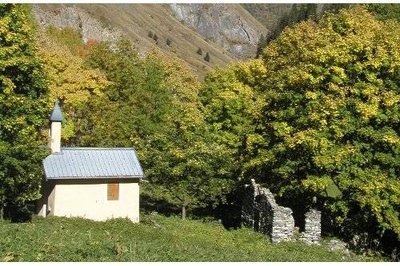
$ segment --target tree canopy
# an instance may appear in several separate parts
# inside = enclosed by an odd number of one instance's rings
[[[215,145],[204,126],[204,120],[198,95],[199,83],[194,76],[178,59],[171,59],[154,50],[144,58],[140,58],[135,49],[126,41],[121,41],[112,49],[106,44],[100,43],[94,46],[86,62],[93,68],[98,68],[104,72],[111,83],[105,90],[104,96],[92,110],[93,116],[93,131],[81,140],[87,145],[122,146],[134,146],[137,150],[150,184],[145,188],[143,193],[154,199],[161,200],[182,208],[183,218],[187,210],[214,204],[223,201],[232,184],[225,174],[224,167],[228,167],[223,158],[227,157],[223,146]]]
[[[311,21],[303,22],[285,30],[280,37],[264,49],[262,56],[267,74],[256,82],[263,87],[266,99],[258,129],[263,136],[265,145],[261,152],[262,156],[255,156],[253,167],[264,174],[258,178],[267,183],[290,205],[300,202],[304,205],[311,204],[311,196],[319,196],[321,208],[332,214],[333,224],[341,227],[342,232],[350,228],[355,232],[360,231],[374,233],[388,229],[400,234],[399,212],[400,208],[400,143],[399,118],[400,85],[399,74],[400,69],[399,42],[400,25],[392,21],[379,21],[363,7],[358,6],[347,10],[342,10],[336,15],[330,14],[323,17],[319,23]]]
[[[44,64],[44,70],[47,76],[47,80],[49,91],[49,99],[50,103],[54,103],[57,99],[61,101],[65,118],[63,122],[62,139],[64,145],[76,145],[83,134],[89,134],[86,128],[90,122],[87,116],[87,111],[94,101],[98,101],[103,94],[106,87],[109,83],[104,74],[98,69],[93,69],[85,65],[84,59],[70,51],[84,50],[84,44],[79,42],[80,36],[69,29],[61,30],[50,28],[50,30],[39,33],[37,37],[39,46],[38,53]]]
[[[28,202],[40,198],[39,189],[42,176],[41,161],[46,154],[45,139],[41,137],[40,131],[44,125],[50,109],[47,100],[47,88],[43,71],[43,67],[36,54],[36,49],[32,29],[32,23],[27,5],[1,4],[0,9],[0,140],[0,196],[0,207],[2,212],[4,205],[9,212],[21,210]]]

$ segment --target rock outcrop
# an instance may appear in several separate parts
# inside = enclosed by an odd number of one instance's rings
[[[106,41],[113,42],[122,37],[123,33],[117,29],[104,25],[98,20],[93,18],[92,16],[82,9],[72,6],[63,6],[56,11],[52,10],[47,10],[40,5],[33,5],[32,12],[37,22],[43,27],[54,26],[54,27],[63,28],[69,27],[76,30],[82,34],[82,38],[85,43],[90,39],[94,39],[100,41]]]
[[[206,39],[214,42],[235,55],[241,58],[255,57],[258,42],[261,34],[266,34],[267,29],[262,25],[240,6],[229,4],[183,4],[173,3],[170,7],[174,15],[178,20],[187,25],[202,35]]]

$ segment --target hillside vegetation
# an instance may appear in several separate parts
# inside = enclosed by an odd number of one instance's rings
[[[370,258],[344,254],[338,251],[334,252],[328,250],[327,246],[309,246],[296,242],[272,245],[263,235],[244,228],[228,232],[222,225],[215,222],[203,222],[195,220],[182,220],[176,217],[166,217],[158,215],[142,215],[142,221],[138,224],[134,224],[127,220],[120,219],[103,222],[95,222],[78,218],[34,218],[31,223],[15,224],[0,221],[0,260],[5,261],[142,261],[150,262],[159,261],[303,261],[354,261],[377,260],[377,258]]]

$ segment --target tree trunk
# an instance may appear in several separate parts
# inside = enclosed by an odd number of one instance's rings
[[[185,220],[186,218],[186,206],[182,206],[182,220]]]

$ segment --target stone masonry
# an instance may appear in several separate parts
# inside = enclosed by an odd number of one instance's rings
[[[259,185],[252,178],[251,184],[246,186],[246,195],[243,202],[242,215],[242,220],[245,225],[253,227],[257,231],[261,232],[269,236],[272,242],[276,243],[281,241],[294,239],[294,220],[292,214],[292,209],[280,206],[276,202],[273,195],[270,190]]]
[[[254,228],[257,231],[268,235],[273,243],[290,240],[294,240],[295,226],[294,220],[291,209],[277,204],[273,195],[269,189],[265,188],[258,184],[252,179],[251,184],[245,185],[245,195],[243,199],[242,210],[242,223],[247,226]],[[305,230],[301,235],[301,240],[308,244],[318,244],[321,237],[321,212],[311,208],[311,210],[305,214]]]
[[[301,233],[301,238],[305,243],[310,244],[319,244],[319,242],[321,238],[321,212],[317,210],[313,209],[312,209],[305,214],[305,231]]]

